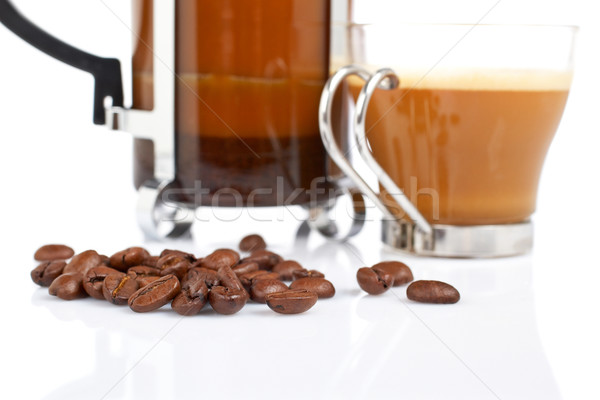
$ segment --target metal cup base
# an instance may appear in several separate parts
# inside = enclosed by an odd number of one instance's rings
[[[399,221],[383,219],[382,224],[382,242],[393,249],[421,256],[461,258],[490,258],[514,256],[530,252],[533,246],[533,226],[531,220],[510,224],[466,226],[438,225],[433,224],[433,241],[415,226],[413,222],[403,220]]]

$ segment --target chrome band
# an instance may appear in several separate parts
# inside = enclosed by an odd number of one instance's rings
[[[401,220],[399,224],[395,221],[383,220],[382,221],[382,241],[392,248],[418,255],[438,257],[473,258],[487,258],[512,256],[527,253],[533,248],[533,224],[528,220],[520,223],[493,225],[469,226],[432,225],[433,231],[433,248],[428,249],[423,243],[424,239],[423,234],[413,223]]]

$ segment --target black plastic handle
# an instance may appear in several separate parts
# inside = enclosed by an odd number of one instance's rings
[[[123,87],[120,63],[118,59],[98,57],[80,50],[56,38],[39,28],[20,13],[9,0],[0,0],[0,22],[18,36],[39,50],[67,64],[92,74],[95,80],[94,109],[94,124],[105,125],[105,116],[104,99],[111,96],[113,106],[123,106]]]

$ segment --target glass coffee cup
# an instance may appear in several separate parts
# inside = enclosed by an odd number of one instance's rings
[[[521,254],[530,250],[533,242],[531,216],[535,210],[538,183],[546,154],[559,124],[569,91],[573,67],[573,44],[576,28],[561,26],[399,24],[393,25],[347,25],[351,54],[347,67],[341,69],[331,78],[323,94],[321,108],[321,132],[328,152],[340,167],[383,212],[382,235],[384,244],[417,254],[453,257],[491,257]],[[353,126],[356,145],[363,159],[378,177],[380,190],[372,189],[350,164],[331,134],[328,113],[332,110],[331,95],[342,82],[348,86],[356,103]]]

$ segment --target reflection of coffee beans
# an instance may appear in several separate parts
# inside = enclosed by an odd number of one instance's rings
[[[274,311],[283,314],[296,314],[304,312],[310,309],[316,304],[318,297],[316,293],[306,290],[289,290],[281,292],[268,294],[266,297],[266,304]]]
[[[454,287],[444,282],[427,280],[413,282],[407,289],[407,297],[411,300],[424,303],[445,304],[450,304],[457,303],[460,299],[460,294]]]
[[[74,255],[73,249],[67,246],[58,244],[51,244],[49,245],[45,245],[41,247],[35,252],[34,257],[35,260],[40,261],[66,260],[70,258]]]

